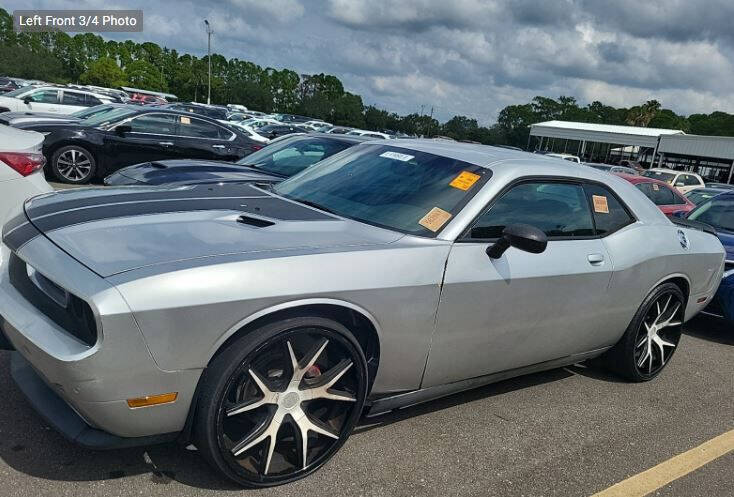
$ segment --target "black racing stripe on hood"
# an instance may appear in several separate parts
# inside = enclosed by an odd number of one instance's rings
[[[38,217],[70,210],[99,206],[105,208],[110,204],[151,201],[156,200],[183,200],[193,198],[202,198],[213,199],[225,197],[268,197],[268,193],[246,184],[230,184],[220,185],[196,185],[171,189],[147,189],[141,192],[135,188],[119,189],[110,188],[109,194],[103,195],[85,196],[83,190],[69,191],[33,200],[26,205],[27,216],[32,220]],[[73,198],[65,199],[66,194]]]
[[[229,210],[282,220],[297,221],[335,220],[335,218],[318,211],[275,197],[256,198],[243,197],[239,198],[202,199],[196,198],[186,200],[177,199],[140,202],[122,203],[87,207],[34,218],[33,223],[42,233],[78,224],[123,217],[180,212],[188,212],[210,210]]]
[[[3,243],[14,252],[16,252],[24,245],[36,237],[41,235],[41,233],[34,225],[29,222],[26,222],[18,226],[11,230],[4,230],[3,235]]]

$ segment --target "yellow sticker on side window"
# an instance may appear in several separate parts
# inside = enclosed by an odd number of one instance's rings
[[[455,188],[466,191],[474,185],[482,176],[466,171],[462,171],[459,175],[450,182],[449,185]]]
[[[659,191],[659,185],[654,183],[652,183],[652,186],[655,191]]]
[[[419,224],[433,232],[437,232],[451,217],[450,213],[438,207],[434,207],[422,218],[419,220]]]
[[[180,118],[180,122],[183,124],[191,124],[190,118],[185,116],[181,116]]]
[[[609,213],[608,200],[606,196],[592,195],[593,204],[595,212],[600,213]]]

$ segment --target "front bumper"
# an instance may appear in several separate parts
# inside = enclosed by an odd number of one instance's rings
[[[17,352],[12,352],[11,357],[11,375],[17,385],[28,401],[47,423],[69,440],[87,448],[101,450],[126,448],[138,446],[147,446],[174,441],[178,436],[178,432],[142,437],[127,438],[116,436],[101,430],[92,427],[60,397],[53,391],[33,369],[28,361]]]
[[[54,282],[88,302],[94,311],[99,333],[97,342],[92,346],[86,345],[59,326],[20,294],[10,281],[8,264],[0,264],[0,328],[9,345],[29,364],[37,378],[91,429],[116,437],[135,438],[180,432],[184,428],[201,370],[166,371],[159,368],[153,359],[145,341],[125,301],[115,288],[61,251],[44,237],[39,236],[23,246],[17,253],[42,274],[53,277]],[[151,407],[132,409],[127,405],[127,399],[178,391],[176,402]],[[18,382],[36,408],[43,409],[44,403],[34,401],[27,387]],[[11,252],[0,243],[0,256],[7,262]]]

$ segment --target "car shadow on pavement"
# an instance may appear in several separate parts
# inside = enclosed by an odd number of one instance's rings
[[[730,345],[734,345],[734,325],[728,323],[722,319],[706,315],[699,315],[684,326],[684,334],[701,339],[721,344]]]

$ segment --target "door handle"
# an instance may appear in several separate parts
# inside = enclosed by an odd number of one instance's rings
[[[159,142],[159,145],[166,146],[172,146],[174,145],[173,142]]]
[[[212,148],[223,149],[225,148],[225,146],[220,144],[214,144],[213,146],[212,144]]]
[[[589,254],[587,257],[589,263],[593,265],[601,265],[604,261],[604,254],[595,253],[593,254]]]

